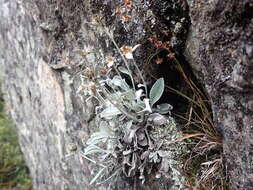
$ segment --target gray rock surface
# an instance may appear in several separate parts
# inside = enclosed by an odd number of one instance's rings
[[[119,46],[126,45],[135,45],[145,39],[147,32],[144,25],[147,20],[156,26],[157,20],[151,10],[146,13],[150,4],[146,2],[139,2],[131,12],[132,21],[122,25],[122,17],[114,14],[115,7],[124,2],[94,0],[90,1],[77,0],[73,1],[26,0],[20,1],[16,0],[10,1],[0,0],[0,20],[1,75],[3,75],[3,85],[9,112],[17,126],[20,143],[33,179],[34,189],[43,190],[68,189],[72,190],[83,189],[93,189],[89,184],[91,177],[91,163],[83,159],[77,153],[72,155],[68,150],[76,146],[79,151],[82,147],[82,142],[86,140],[94,127],[94,102],[87,102],[75,94],[81,82],[77,75],[83,65],[88,62],[99,62],[106,56],[115,54],[113,45],[106,34],[101,21],[109,28]],[[135,187],[141,189],[160,189],[169,188],[170,182],[166,185],[158,181],[144,187]],[[144,48],[136,53],[138,65],[151,51]],[[117,189],[132,189],[125,181],[119,181]],[[90,51],[94,52],[84,60],[80,54]],[[159,9],[159,3],[154,6]],[[150,17],[146,18],[148,12]],[[96,58],[97,53],[100,57]]]
[[[196,0],[194,1],[189,1],[190,5],[190,14],[192,25],[190,29],[185,52],[187,58],[193,68],[195,73],[205,86],[208,93],[212,100],[213,115],[217,127],[222,131],[223,137],[223,147],[226,160],[227,168],[232,186],[231,189],[240,190],[250,190],[253,186],[253,167],[252,163],[253,147],[253,111],[252,107],[253,93],[253,58],[253,1],[249,0],[241,1],[227,0],[229,1],[213,0],[206,1]]]
[[[0,36],[1,58],[1,73],[4,77],[3,84],[9,111],[17,126],[19,135],[19,140],[32,176],[35,189],[87,189],[90,175],[87,163],[85,162],[81,164],[78,156],[74,156],[67,160],[65,158],[68,143],[70,143],[72,138],[78,137],[88,133],[88,122],[90,118],[90,107],[85,105],[76,98],[74,94],[69,94],[73,91],[73,85],[67,73],[54,70],[47,63],[43,57],[45,46],[43,40],[43,32],[40,28],[40,16],[42,16],[34,1],[9,1],[1,0],[0,12],[1,22]],[[42,4],[47,1],[37,1]]]
[[[34,188],[39,190],[52,189],[70,190],[91,189],[89,182],[91,178],[90,164],[77,154],[67,157],[69,144],[75,143],[80,150],[83,139],[87,139],[94,126],[94,102],[86,102],[75,93],[79,86],[79,79],[75,77],[80,68],[80,64],[94,61],[95,57],[91,55],[85,61],[78,52],[91,50],[99,53],[100,57],[95,61],[100,61],[106,56],[115,54],[113,45],[106,34],[103,27],[97,23],[102,20],[114,35],[115,40],[120,46],[142,44],[142,48],[135,53],[137,61],[144,73],[148,70],[157,74],[157,68],[146,68],[143,62],[154,50],[147,41],[147,37],[168,29],[173,30],[175,34],[170,40],[173,47],[180,53],[184,47],[184,41],[186,37],[188,21],[188,7],[192,25],[187,39],[185,54],[195,73],[206,88],[207,93],[211,96],[215,122],[223,134],[224,149],[230,180],[234,189],[250,190],[253,186],[252,176],[253,138],[253,97],[252,88],[253,84],[252,65],[253,50],[252,39],[253,24],[252,20],[253,4],[252,0],[237,1],[210,0],[206,1],[196,0],[177,0],[136,1],[136,6],[131,12],[131,22],[122,24],[122,18],[114,13],[115,8],[124,2],[123,0],[72,0],[0,0],[0,61],[1,73],[9,111],[17,126],[18,130],[20,143],[33,177]],[[131,189],[127,183],[120,181],[117,189]],[[149,189],[170,188],[169,185],[161,188],[159,183],[154,183]],[[173,73],[167,73],[172,77],[170,81],[174,82]]]

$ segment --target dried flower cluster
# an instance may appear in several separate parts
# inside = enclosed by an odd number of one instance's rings
[[[122,23],[124,23],[130,21],[131,17],[132,19],[131,14],[131,12],[134,6],[134,4],[132,0],[124,0],[124,3],[122,5],[115,8],[115,14],[120,16],[121,18]]]
[[[148,39],[151,44],[155,46],[155,48],[162,50],[166,50],[168,52],[167,56],[166,56],[168,60],[173,60],[175,57],[175,52],[174,54],[171,50],[171,45],[169,41],[166,41],[164,42],[160,40],[158,40],[157,36],[153,35],[148,38]],[[165,59],[159,58],[158,58],[155,60],[156,64],[161,64],[164,60]],[[165,30],[161,32],[166,36],[172,35],[170,34],[172,33],[168,30]]]

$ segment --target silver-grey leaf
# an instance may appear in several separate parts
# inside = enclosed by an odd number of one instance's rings
[[[105,109],[100,113],[100,116],[103,118],[110,118],[117,115],[121,114],[121,111],[115,107],[109,107]]]
[[[161,78],[159,79],[158,79],[152,87],[150,93],[149,97],[150,99],[150,103],[151,107],[160,99],[163,93],[164,89],[164,80],[165,79]]]
[[[106,152],[106,150],[104,150],[95,145],[91,144],[93,145],[90,145],[84,149],[84,151],[83,155],[87,155],[95,153]]]
[[[166,124],[167,123],[167,119],[162,115],[158,113],[154,113],[150,114],[147,120],[149,124],[157,126]]]
[[[105,133],[97,132],[95,133],[93,133],[91,137],[87,140],[86,144],[89,145],[93,144],[94,145],[102,141],[103,140],[107,139],[111,136]]]
[[[90,182],[90,185],[92,185],[100,176],[106,168],[102,168]]]
[[[153,123],[155,126],[159,126],[163,125],[167,123],[167,120],[163,115],[157,114],[155,118],[154,116]]]
[[[123,79],[119,76],[117,75],[113,77],[112,81],[115,86],[121,86],[122,85],[122,81]]]
[[[118,68],[120,72],[125,73],[123,74],[131,75],[131,74],[128,70],[128,69],[122,66],[119,66]]]
[[[167,103],[164,103],[156,106],[158,107],[153,111],[156,111],[161,114],[165,114],[170,113],[170,112],[173,108],[173,106],[171,106],[171,105]]]

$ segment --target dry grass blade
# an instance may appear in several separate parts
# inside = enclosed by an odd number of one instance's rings
[[[175,57],[174,61],[177,69],[180,73],[188,89],[191,93],[187,95],[180,91],[167,86],[165,87],[171,92],[177,94],[189,102],[188,112],[185,114],[175,114],[184,124],[184,129],[187,134],[183,137],[175,141],[176,142],[182,141],[188,139],[193,139],[188,143],[191,148],[191,153],[187,157],[184,164],[184,169],[189,173],[194,167],[199,171],[196,171],[194,179],[195,183],[189,182],[188,184],[191,189],[202,190],[209,190],[213,189],[218,190],[222,190],[226,189],[227,180],[224,171],[222,159],[220,158],[222,153],[222,139],[213,122],[211,106],[210,105],[211,102],[209,97],[198,86],[184,70],[184,69],[177,60]]]
[[[167,144],[171,144],[184,141],[184,140],[189,139],[195,137],[203,136],[206,134],[202,133],[197,133],[195,134],[191,134],[185,135],[182,137],[176,140],[170,142]]]

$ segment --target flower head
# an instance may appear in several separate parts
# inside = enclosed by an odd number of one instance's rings
[[[93,82],[89,82],[88,86],[89,94],[91,95],[95,95],[96,93],[97,88],[95,83]]]
[[[86,86],[82,84],[83,85],[80,85],[76,93],[80,93],[82,90],[86,88]]]
[[[125,23],[123,22],[128,22],[131,18],[131,16],[129,15],[123,15],[121,18],[122,22]]]
[[[169,53],[167,56],[170,60],[175,58],[175,53]]]
[[[94,77],[94,73],[95,72],[91,71],[91,69],[87,67],[84,72],[83,74],[85,74],[83,75],[89,78],[93,78]]]
[[[85,56],[86,56],[92,53],[92,51],[87,49],[88,50],[81,50],[79,51],[80,55]]]
[[[131,8],[133,6],[133,2],[130,0],[125,0],[124,5],[126,7]]]
[[[136,49],[137,48],[141,45],[139,44],[135,45],[134,47],[126,46],[121,47],[120,49],[123,55],[128,59],[133,59],[133,53]]]
[[[115,12],[115,14],[121,14],[122,12],[122,10],[118,7],[116,7]]]
[[[105,61],[107,62],[107,66],[110,67],[112,67],[114,63],[115,59],[113,58],[115,57],[109,56],[107,57],[106,57]]]
[[[158,58],[157,60],[156,58],[156,64],[160,64],[164,61],[163,60],[162,58]]]
[[[103,68],[100,69],[99,73],[103,76],[107,74],[110,70],[103,67]]]
[[[96,94],[97,88],[95,83],[93,82],[89,82],[88,84],[84,84],[80,85],[77,91],[77,93],[80,93],[82,90],[84,93],[84,95],[94,96]]]

